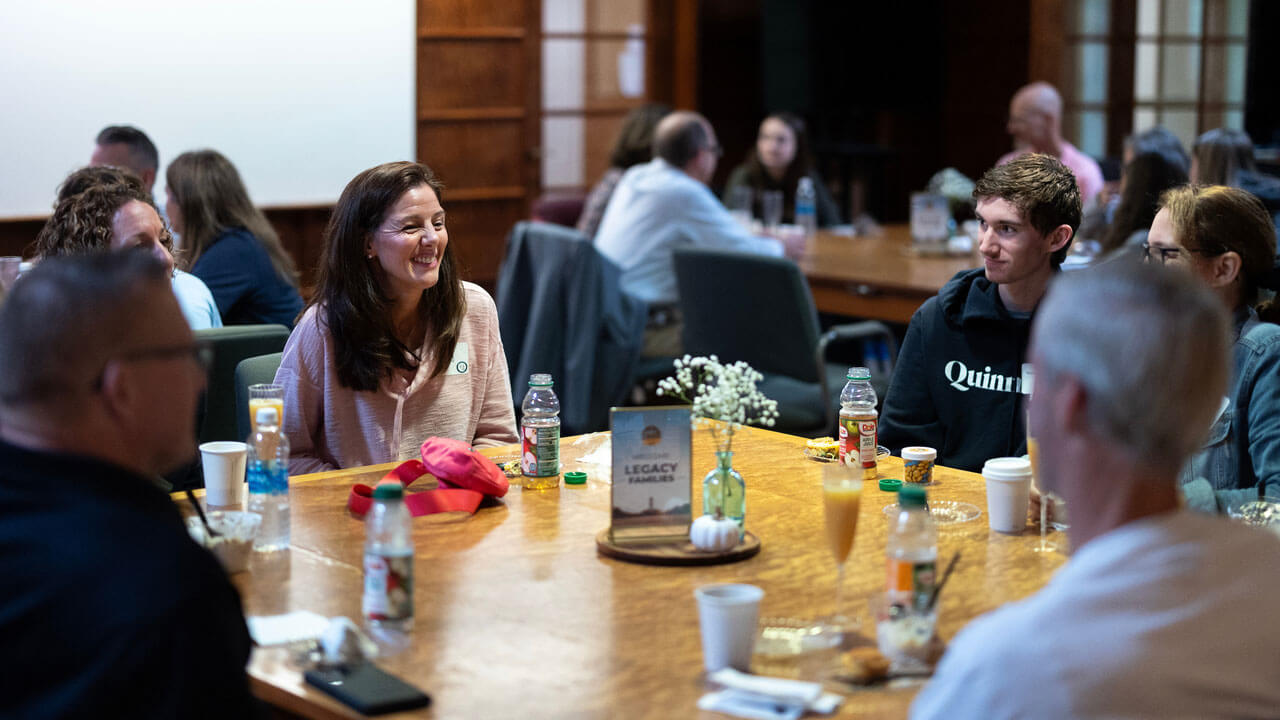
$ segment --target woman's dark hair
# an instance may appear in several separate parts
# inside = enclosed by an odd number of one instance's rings
[[[634,165],[648,162],[652,157],[652,151],[654,130],[661,119],[672,111],[667,105],[651,103],[639,106],[630,111],[624,120],[610,155],[610,166],[625,170]]]
[[[769,115],[761,121],[761,126],[770,119],[775,119],[787,126],[795,137],[796,151],[779,184],[783,190],[784,216],[791,216],[794,212],[794,198],[799,179],[811,173],[813,168],[813,161],[806,130],[806,125],[803,119],[791,112],[777,112]],[[747,161],[747,175],[750,185],[757,189],[770,187],[775,183],[761,161],[754,142]]]
[[[374,391],[395,369],[414,371],[420,361],[417,348],[408,348],[396,335],[391,315],[392,301],[383,288],[381,266],[376,258],[368,258],[366,248],[372,233],[382,224],[391,208],[409,190],[427,185],[443,203],[443,186],[427,165],[411,162],[392,162],[362,171],[346,185],[331,215],[325,233],[317,287],[310,304],[319,305],[334,341],[336,370],[341,384],[356,391]],[[444,373],[452,358],[465,312],[465,296],[451,244],[446,244],[436,285],[423,292],[418,307],[418,320],[432,336],[431,348],[435,361],[431,377]]]
[[[265,216],[251,201],[237,170],[227,158],[214,150],[201,150],[180,154],[166,168],[166,184],[180,210],[182,246],[193,266],[211,244],[224,232],[235,229],[244,229],[256,237],[263,245],[277,274],[293,287],[298,288],[298,273],[292,259],[284,249],[277,234]]]
[[[1188,183],[1187,173],[1179,166],[1171,164],[1168,157],[1158,152],[1147,152],[1134,157],[1124,171],[1124,182],[1120,201],[1111,224],[1101,243],[1101,251],[1108,252],[1120,248],[1134,231],[1148,229],[1160,207],[1160,198],[1166,190]]]
[[[1276,232],[1272,219],[1259,199],[1248,191],[1224,186],[1184,186],[1169,190],[1161,199],[1161,207],[1169,211],[1169,219],[1178,242],[1189,250],[1210,257],[1234,251],[1241,258],[1239,304],[1252,305],[1258,302],[1259,287],[1277,290],[1275,266],[1276,254]],[[1270,316],[1275,308],[1259,308],[1259,314]]]
[[[1168,163],[1181,169],[1184,174],[1189,173],[1190,165],[1190,158],[1177,136],[1163,126],[1155,126],[1145,131],[1128,136],[1125,140],[1125,145],[1131,152],[1133,158],[1146,153],[1160,153]]]
[[[1217,128],[1206,132],[1199,136],[1193,146],[1193,153],[1197,166],[1196,184],[1201,185],[1225,185],[1235,187],[1239,186],[1238,173],[1243,170],[1252,172],[1256,167],[1254,160],[1254,147],[1249,135],[1243,131],[1225,128]]]

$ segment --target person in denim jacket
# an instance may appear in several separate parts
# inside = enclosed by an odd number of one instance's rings
[[[1208,284],[1234,313],[1235,338],[1232,380],[1219,414],[1211,428],[1205,445],[1191,458],[1181,473],[1182,489],[1189,506],[1206,511],[1226,511],[1266,494],[1280,496],[1280,326],[1274,324],[1280,314],[1274,302],[1254,308],[1260,289],[1276,289],[1280,282],[1275,266],[1276,248],[1275,228],[1263,204],[1249,192],[1224,186],[1187,186],[1166,192],[1144,248],[1147,261],[1184,267]]]

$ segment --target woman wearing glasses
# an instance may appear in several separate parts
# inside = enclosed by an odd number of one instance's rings
[[[395,161],[359,173],[343,191],[326,227],[318,284],[311,302],[288,340],[275,381],[285,387],[284,430],[291,444],[290,474],[417,458],[422,441],[433,436],[448,437],[481,447],[517,442],[512,395],[494,302],[482,288],[461,280],[446,226],[441,197],[443,186],[425,164]]]
[[[1184,491],[1191,505],[1204,509],[1227,510],[1264,495],[1280,495],[1280,326],[1274,325],[1280,314],[1274,301],[1256,307],[1262,290],[1280,289],[1280,273],[1275,269],[1276,231],[1262,202],[1246,191],[1222,186],[1189,186],[1170,190],[1163,198],[1144,247],[1147,261],[1186,268],[1213,289],[1234,314],[1236,335],[1232,383],[1206,444],[1183,471]]]

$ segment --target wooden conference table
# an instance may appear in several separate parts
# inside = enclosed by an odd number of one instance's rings
[[[845,236],[822,230],[815,235],[799,265],[808,279],[816,306],[819,311],[904,324],[926,299],[934,295],[956,272],[980,266],[980,259],[976,251],[962,256],[921,256],[913,252],[909,226],[905,224],[885,225],[881,236]]]
[[[749,427],[735,437],[735,465],[747,480],[747,528],[762,539],[761,553],[737,564],[697,567],[661,567],[630,564],[597,555],[594,536],[609,523],[610,491],[606,432],[563,439],[563,468],[586,470],[588,485],[540,492],[513,488],[500,503],[481,508],[474,517],[427,517],[414,520],[416,617],[410,648],[378,663],[433,695],[433,707],[398,717],[475,718],[621,718],[724,717],[696,710],[696,700],[711,688],[704,683],[694,588],[711,582],[749,582],[764,588],[761,616],[817,617],[832,613],[836,572],[825,541],[820,464],[802,456],[803,439]],[[273,556],[254,555],[249,572],[233,575],[248,615],[304,610],[360,618],[364,524],[345,510],[346,495],[353,481],[376,482],[391,464],[292,478],[292,550]],[[1034,553],[1039,537],[1032,526],[1017,537],[988,532],[981,476],[938,468],[930,498],[965,501],[983,508],[983,516],[940,533],[940,561],[963,549],[963,557],[940,600],[939,634],[948,640],[973,617],[1038,590],[1066,559],[1061,553]],[[356,715],[307,685],[283,648],[257,648],[249,667],[254,693],[274,705],[306,717],[345,718]],[[846,601],[864,616],[868,597],[884,588],[885,505],[896,499],[868,482],[864,490],[856,542],[847,570]],[[829,688],[847,695],[838,717],[903,717],[916,689],[855,690],[837,683]],[[838,661],[833,650],[786,661],[755,656],[754,672],[819,680]],[[700,508],[701,472],[714,466],[713,450],[705,430],[694,434],[695,512]],[[881,464],[881,476],[901,477],[901,460],[895,457]],[[514,456],[508,447],[485,453],[499,457]]]

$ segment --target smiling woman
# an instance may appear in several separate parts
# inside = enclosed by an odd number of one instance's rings
[[[512,398],[494,303],[484,290],[459,278],[445,223],[442,185],[426,165],[399,161],[377,166],[357,175],[342,193],[325,233],[323,257],[316,294],[287,343],[275,381],[286,388],[284,429],[292,446],[290,474],[415,458],[422,441],[431,436],[451,437],[478,446],[506,444],[517,440]]]

